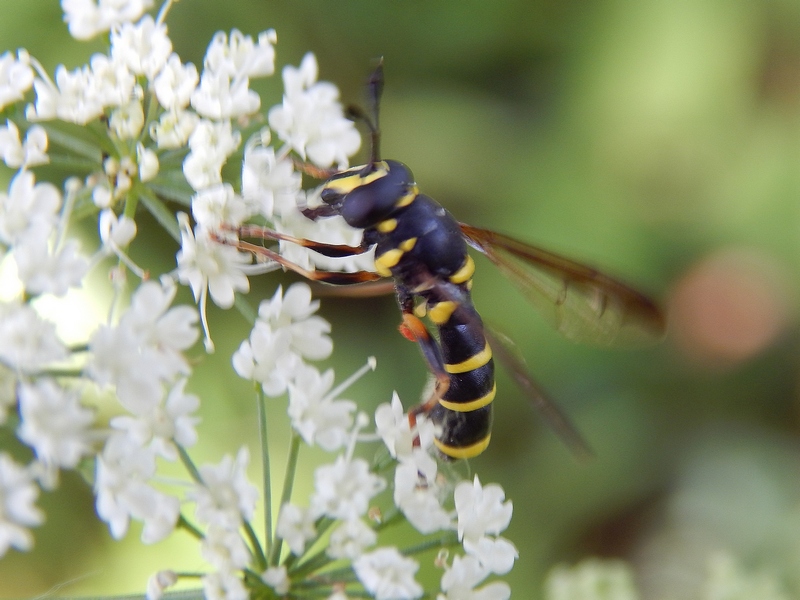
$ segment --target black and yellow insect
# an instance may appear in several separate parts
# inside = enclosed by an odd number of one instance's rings
[[[435,443],[440,452],[451,459],[477,456],[488,446],[491,436],[492,404],[496,391],[493,350],[510,366],[514,377],[565,440],[577,450],[586,450],[583,441],[566,418],[536,389],[522,362],[487,330],[473,304],[470,293],[474,268],[468,245],[486,255],[523,289],[526,295],[548,313],[557,328],[567,337],[609,344],[639,339],[658,339],[664,330],[664,317],[652,301],[627,286],[595,270],[489,230],[472,227],[459,222],[436,201],[421,193],[409,168],[401,162],[379,159],[378,103],[383,83],[382,68],[380,64],[368,83],[373,118],[354,110],[354,116],[368,124],[373,142],[369,163],[337,172],[299,165],[304,171],[326,181],[321,190],[322,206],[302,210],[312,220],[339,215],[350,225],[364,230],[360,246],[335,246],[292,237],[252,225],[238,229],[239,236],[281,240],[296,243],[327,256],[344,256],[362,253],[375,246],[375,272],[344,273],[306,270],[264,247],[240,241],[239,247],[261,254],[312,280],[341,285],[392,278],[403,319],[400,331],[419,345],[435,381],[432,397],[409,412],[410,421],[425,412],[441,430]],[[420,318],[427,317],[439,334],[434,339]]]

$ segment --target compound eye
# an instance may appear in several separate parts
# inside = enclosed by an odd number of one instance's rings
[[[327,204],[331,205],[335,205],[340,203],[342,198],[342,194],[333,189],[329,188],[322,189],[320,196],[321,200]]]

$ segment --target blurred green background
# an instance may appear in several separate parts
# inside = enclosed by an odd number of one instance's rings
[[[710,557],[721,551],[734,557],[746,572],[768,572],[792,597],[800,597],[800,455],[798,451],[798,267],[800,263],[800,4],[795,0],[495,0],[349,0],[345,1],[181,0],[167,20],[176,52],[199,66],[213,32],[235,28],[254,35],[271,26],[278,32],[277,65],[297,64],[308,49],[317,53],[321,77],[338,84],[345,102],[362,102],[363,82],[377,56],[385,57],[386,86],[382,109],[383,155],[408,163],[422,189],[470,224],[496,229],[602,268],[660,299],[670,312],[670,332],[664,344],[644,350],[607,350],[577,346],[558,338],[488,262],[479,259],[473,297],[486,320],[513,334],[540,383],[561,402],[595,450],[596,458],[581,465],[543,424],[505,374],[500,375],[493,440],[488,451],[469,465],[484,483],[499,482],[516,507],[508,536],[521,551],[516,568],[506,577],[516,598],[540,598],[543,577],[551,566],[593,555],[630,560],[645,599],[698,599]],[[48,523],[35,530],[36,548],[29,554],[9,553],[0,563],[0,597],[142,592],[148,574],[161,568],[200,568],[194,546],[179,539],[142,549],[135,527],[123,543],[114,543],[93,514],[92,496],[75,477],[64,477],[61,488],[40,498]],[[366,409],[389,400],[395,388],[408,406],[418,399],[427,375],[417,349],[397,335],[398,312],[392,299],[324,299],[322,314],[332,321],[336,355],[329,362],[342,378],[375,354],[379,369],[347,393]],[[250,386],[234,377],[228,358],[249,330],[237,313],[213,311],[210,316],[218,353],[202,362],[191,385],[205,397],[198,462],[213,461],[245,444],[257,445]],[[51,71],[59,62],[75,68],[104,47],[101,40],[82,44],[69,39],[57,2],[1,0],[0,49],[25,47]],[[280,100],[281,84],[278,77],[257,85],[265,108]],[[278,279],[269,276],[255,283],[250,302],[271,295]],[[175,248],[159,235],[164,271],[171,268]],[[141,254],[154,242],[141,233],[132,252]],[[280,424],[284,409],[279,401],[271,418]],[[308,493],[311,484],[297,486],[296,499]],[[318,454],[301,463],[310,470]],[[427,565],[430,581],[439,576]]]

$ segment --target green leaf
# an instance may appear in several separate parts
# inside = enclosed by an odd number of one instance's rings
[[[246,299],[242,294],[237,293],[235,296],[235,306],[240,313],[250,325],[254,325],[258,316],[257,311]]]
[[[149,182],[147,185],[158,197],[178,203],[188,208],[191,207],[191,200],[193,193],[191,189],[184,181],[182,186],[178,180],[174,183],[164,178],[159,178],[154,182]]]
[[[53,166],[80,172],[90,172],[94,171],[98,168],[99,163],[93,160],[77,156],[64,154],[57,154],[49,153],[49,164]]]
[[[81,191],[76,199],[70,218],[74,222],[78,222],[88,217],[94,217],[100,210],[93,202],[90,189],[85,192]]]
[[[140,199],[147,209],[169,234],[179,243],[181,239],[179,226],[175,214],[167,208],[167,207],[147,186],[137,186]]]
[[[162,165],[182,165],[182,164],[188,153],[188,149],[184,147],[182,148],[167,150],[158,154],[159,162]]]
[[[87,159],[92,162],[93,168],[102,164],[102,152],[101,148],[85,140],[67,133],[48,124],[43,124],[50,142],[71,151],[80,156]]]

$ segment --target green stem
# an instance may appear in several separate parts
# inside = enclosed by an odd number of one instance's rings
[[[191,476],[194,481],[200,484],[204,484],[202,477],[193,462],[184,448],[180,445],[176,444],[182,462]]]
[[[147,96],[147,113],[145,116],[145,121],[141,132],[137,141],[142,143],[145,138],[149,136],[150,124],[157,119],[158,113],[158,103],[156,99],[154,91],[152,89],[148,89]]]
[[[260,385],[256,390],[260,438],[262,453],[262,483],[263,487],[264,523],[265,543],[269,552],[273,543],[272,538],[272,508],[271,473],[269,453],[267,424],[266,413],[266,398]]]
[[[403,515],[401,511],[395,507],[391,507],[383,516],[382,520],[374,525],[373,529],[377,532],[381,531],[393,525],[403,522]]]
[[[37,377],[47,377],[58,378],[62,377],[67,378],[76,378],[83,377],[85,373],[80,369],[63,369],[54,368],[50,369],[47,369],[30,374]]]
[[[282,506],[291,500],[292,490],[299,453],[300,443],[301,438],[296,432],[292,431],[292,435],[290,443],[290,447],[283,487],[283,492],[281,498],[280,506]],[[269,563],[272,566],[277,566],[280,557],[282,546],[282,540],[276,539],[270,550]]]
[[[256,535],[254,530],[249,522],[245,521],[243,525],[251,546],[260,570],[265,570],[267,566],[266,556],[265,555],[261,545]]]
[[[204,540],[204,534],[195,526],[190,522],[181,514],[178,521],[177,526],[178,527],[183,529],[199,540]]]
[[[406,556],[411,556],[415,554],[419,554],[434,548],[449,547],[454,547],[460,545],[455,531],[434,539],[428,540],[418,544],[399,551]]]
[[[160,9],[157,18],[156,24],[161,25],[164,21],[173,3],[173,0],[166,0]]]
[[[69,226],[76,200],[76,195],[74,191],[70,191],[65,194],[64,201],[61,211],[58,228],[58,236],[55,244],[55,248],[61,248],[64,242],[67,230]]]
[[[243,569],[244,581],[245,586],[250,592],[250,598],[254,600],[256,599],[271,600],[275,597],[272,589],[263,580],[260,573],[257,573],[250,569],[247,568]]]
[[[136,182],[127,195],[141,201],[151,214],[172,238],[179,244],[181,243],[181,237],[179,224],[174,213],[165,205],[163,201],[156,196],[148,186],[140,182]],[[126,203],[125,212],[126,216],[133,218],[133,216],[127,214],[128,210],[128,203]]]
[[[205,576],[208,573],[201,572],[177,571],[176,574],[179,578],[184,578],[199,579]]]
[[[347,566],[316,575],[308,584],[324,584],[347,583],[356,582],[358,580],[351,566]]]
[[[236,293],[234,305],[239,312],[252,327],[258,317],[258,313],[241,294]]]
[[[334,562],[339,559],[332,559],[326,555],[325,550],[321,550],[316,554],[307,558],[303,563],[288,571],[288,572],[293,579],[303,579],[315,572]],[[287,564],[287,570],[289,567]]]
[[[303,577],[317,570],[334,561],[325,555],[325,550],[323,549],[316,554],[309,556],[293,569],[294,562],[301,557],[290,556],[284,563],[290,573]],[[312,548],[318,541],[336,521],[332,519],[323,517],[317,520],[315,524],[317,533],[315,537],[306,544],[306,548]],[[321,556],[325,561],[319,560]]]
[[[125,197],[125,203],[123,211],[123,215],[127,217],[132,220],[135,220],[135,215],[138,204],[139,197],[137,193],[130,193],[130,190]]]

